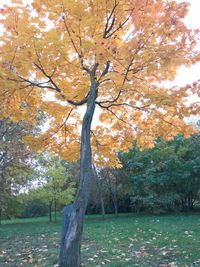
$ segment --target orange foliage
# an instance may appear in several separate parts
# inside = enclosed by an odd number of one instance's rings
[[[67,160],[75,160],[79,157],[80,141],[80,128],[82,121],[82,113],[78,107],[86,103],[90,85],[90,77],[89,72],[96,62],[98,66],[95,74],[99,84],[97,94],[96,105],[100,107],[101,113],[99,122],[93,126],[91,136],[94,158],[98,165],[105,163],[117,167],[119,163],[116,157],[116,152],[120,150],[126,150],[132,145],[134,138],[142,146],[151,147],[157,135],[169,140],[178,133],[191,134],[194,130],[184,122],[183,118],[199,111],[199,107],[197,103],[191,107],[186,103],[186,99],[191,93],[190,87],[168,89],[161,86],[161,82],[174,79],[178,69],[182,65],[189,66],[199,61],[200,57],[195,47],[199,31],[186,28],[184,21],[189,5],[185,2],[154,0],[77,0],[35,0],[30,4],[24,6],[21,0],[12,0],[12,5],[6,5],[0,10],[1,16],[0,21],[3,25],[5,30],[0,39],[1,50],[0,77],[0,96],[1,110],[0,117],[11,117],[14,121],[23,120],[34,122],[39,109],[49,116],[50,126],[37,138],[27,137],[27,142],[37,150],[48,149],[59,154]],[[55,92],[53,100],[49,101],[47,96],[49,91]],[[199,90],[193,87],[192,94],[199,94]],[[109,63],[109,69],[105,76],[103,72]]]

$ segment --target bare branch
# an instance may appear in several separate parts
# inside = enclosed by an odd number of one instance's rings
[[[104,38],[108,38],[106,37],[112,29],[114,25],[115,21],[115,16],[114,14],[115,10],[119,4],[119,3],[116,2],[116,0],[115,0],[115,4],[114,5],[110,13],[110,14],[107,19],[104,32],[103,37]],[[110,23],[110,27],[109,25]]]
[[[67,24],[65,17],[65,15],[62,16],[62,17],[65,27],[66,30],[68,34],[71,41],[72,45],[74,48],[74,49],[80,59],[82,56],[80,52],[79,54],[79,52],[72,37],[71,33]],[[63,11],[65,12],[64,5],[63,7]]]
[[[108,73],[110,65],[110,61],[107,61],[106,66],[101,75],[99,79],[97,80],[100,81],[102,77],[103,77]]]
[[[27,82],[29,85],[34,86],[45,89],[50,89],[58,92],[62,92],[61,91],[60,89],[56,87],[56,88],[52,86],[46,85],[41,85],[45,83],[43,82],[44,83],[34,82],[22,77],[23,76],[18,76],[21,80],[22,81]],[[47,84],[50,82],[48,81],[44,82]]]
[[[84,62],[82,58],[81,63],[82,69],[86,71],[88,73],[90,73],[90,69],[85,66],[84,67]]]
[[[113,114],[116,118],[125,124],[129,125],[129,127],[130,125],[132,129],[132,125],[123,119],[121,118],[110,109],[108,108],[106,108],[109,112]]]
[[[87,103],[88,98],[89,96],[89,92],[86,97],[82,100],[80,101],[76,101],[70,100],[68,99],[67,101],[68,103],[76,106],[80,106],[86,103]]]
[[[120,29],[124,28],[123,27],[129,20],[130,19],[134,9],[132,9],[130,15],[114,29],[113,29],[115,24],[116,18],[114,13],[116,9],[119,4],[120,3],[115,1],[115,3],[111,11],[109,16],[107,18],[104,32],[103,37],[104,38],[106,39],[110,37],[120,30]]]
[[[107,81],[111,81],[111,79],[109,78],[102,80],[98,83],[101,84]]]
[[[109,34],[105,37],[106,39],[110,37],[122,28],[123,28],[123,27],[130,18],[132,16],[130,15],[124,22],[119,24],[119,25],[113,32]]]
[[[99,65],[99,63],[95,63],[91,71],[90,72],[91,75],[95,75],[98,67]]]
[[[99,104],[100,107],[104,108],[108,108],[116,106],[126,106],[130,107],[134,109],[140,110],[144,110],[149,107],[150,107],[150,104],[142,106],[135,106],[125,102],[123,103],[113,103],[109,105],[105,106],[101,104],[103,103],[101,102],[96,103],[98,102],[95,103]]]
[[[116,102],[119,98],[123,91],[121,90],[120,90],[117,96],[115,96],[117,97],[112,100],[98,101],[95,102],[98,104],[111,103],[112,103]]]
[[[59,88],[58,87],[53,80],[52,77],[55,72],[55,68],[54,70],[52,74],[53,75],[48,75],[42,66],[43,65],[39,66],[38,64],[34,63],[35,66],[44,74],[46,78],[48,78],[49,81],[47,82],[51,82],[51,83],[54,87],[56,90],[56,91],[61,92],[61,89]]]
[[[90,132],[91,132],[95,139],[96,144],[99,146],[103,146],[104,145],[100,144],[95,134],[91,129]]]
[[[66,123],[70,116],[73,110],[73,108],[71,108],[67,116],[64,121],[58,128],[58,129],[47,138],[46,138],[42,141],[46,141],[46,140],[51,138],[57,134],[61,129],[64,125],[65,129],[66,129]]]

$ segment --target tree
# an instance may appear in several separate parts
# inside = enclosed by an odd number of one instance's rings
[[[103,169],[102,171],[101,169],[101,174],[106,182],[107,187],[109,194],[111,200],[114,208],[115,215],[117,216],[118,214],[118,191],[117,177],[114,175],[113,174],[112,170],[107,169]]]
[[[28,193],[30,194],[22,194],[18,196],[23,204],[23,208],[21,212],[21,217],[26,218],[34,217],[45,216],[46,215],[48,211],[48,207],[46,203],[40,198],[38,196],[36,197],[32,194]]]
[[[126,171],[123,170],[123,168],[118,169],[104,168],[100,170],[100,174],[102,182],[101,181],[101,186],[104,191],[105,200],[106,204],[106,207],[110,207],[110,211],[114,212],[117,217],[118,213],[119,212],[128,212],[129,208],[130,200],[130,192],[132,192],[132,183],[131,183]]]
[[[63,161],[58,157],[47,154],[42,154],[37,157],[37,166],[36,171],[34,176],[35,183],[39,184],[35,188],[31,187],[25,196],[23,202],[27,203],[27,210],[31,212],[33,211],[29,207],[29,202],[34,204],[42,202],[49,207],[49,221],[52,222],[52,212],[54,208],[54,223],[57,219],[57,208],[62,207],[67,204],[73,201],[75,190],[75,183],[71,181],[69,172],[68,171],[70,165]]]
[[[59,159],[54,158],[54,159],[50,161],[53,163],[49,169],[45,174],[47,182],[47,183],[42,189],[41,193],[45,199],[47,199],[49,204],[49,208],[50,218],[51,218],[52,205],[54,205],[54,222],[56,222],[56,217],[57,205],[60,204],[66,205],[68,203],[72,202],[75,189],[71,183],[71,185],[67,185],[68,177],[65,167],[57,160]]]
[[[141,151],[136,147],[132,149],[127,153],[125,153],[122,157],[123,164],[132,183],[132,203],[136,210],[147,210],[153,212],[160,212],[177,209],[184,210],[191,210],[193,207],[195,202],[198,198],[200,187],[200,181],[199,177],[200,171],[200,164],[199,149],[200,142],[199,135],[194,135],[186,140],[182,135],[177,135],[173,141],[164,142],[159,138],[155,144],[154,148]]]
[[[96,188],[95,192],[98,197],[100,203],[101,211],[103,219],[105,219],[105,207],[103,195],[102,185],[100,179],[98,171],[95,166],[94,164],[92,165],[93,171],[94,179],[96,183],[96,186],[95,190]],[[93,189],[93,186],[92,187]]]
[[[8,118],[0,119],[0,221],[2,216],[10,217],[17,215],[19,208],[19,204],[16,198],[16,196],[21,188],[31,179],[32,179],[33,171],[31,163],[31,158],[32,154],[23,141],[23,137],[31,131],[31,127],[21,122],[13,123]]]
[[[34,121],[37,111],[42,110],[48,114],[50,118],[48,129],[36,139],[27,136],[26,141],[38,151],[47,148],[65,159],[73,161],[80,157],[80,180],[74,203],[63,210],[63,226],[60,259],[60,266],[80,266],[80,247],[83,225],[83,218],[87,205],[92,175],[92,154],[96,165],[119,166],[116,151],[128,149],[132,144],[133,139],[137,138],[139,145],[152,146],[154,138],[159,135],[167,139],[173,137],[178,131],[186,135],[192,132],[191,128],[183,121],[183,117],[189,115],[191,111],[185,101],[190,92],[190,87],[165,89],[161,84],[162,81],[173,79],[179,66],[184,65],[190,66],[199,60],[199,55],[195,48],[198,31],[189,30],[184,24],[183,20],[187,13],[188,4],[184,2],[179,4],[175,1],[117,0],[104,1],[100,0],[96,1],[51,0],[46,2],[41,0],[33,0],[31,4],[24,6],[20,0],[13,0],[11,5],[1,9],[1,21],[5,30],[0,40],[2,48],[1,81],[1,96],[2,116],[9,116],[15,120],[21,119]],[[91,126],[96,107],[100,108],[99,126]],[[45,96],[48,91],[54,92],[54,99],[50,101]],[[80,113],[80,105],[86,108],[83,118]],[[82,128],[80,133],[80,124]]]

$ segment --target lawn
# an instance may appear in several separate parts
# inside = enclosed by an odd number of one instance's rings
[[[82,248],[82,256],[83,266],[92,267],[104,266],[109,267],[131,267],[135,266],[144,267],[170,267],[181,266],[200,267],[200,216],[196,215],[150,216],[125,214],[115,218],[109,215],[104,222],[99,216],[87,216],[85,221],[84,234]],[[7,222],[0,226],[0,267],[7,267],[32,266],[45,267],[57,266],[58,245],[59,241],[60,223],[56,224],[49,224],[46,218],[40,218],[32,220],[20,220],[9,223]]]

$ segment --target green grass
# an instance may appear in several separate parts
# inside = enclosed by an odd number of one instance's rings
[[[84,234],[82,248],[82,258],[83,266],[92,267],[104,266],[109,267],[131,267],[135,266],[144,267],[180,267],[200,267],[200,215],[150,216],[126,214],[115,218],[109,215],[104,222],[100,216],[87,216],[85,221]],[[0,267],[7,267],[31,266],[46,267],[57,266],[58,247],[60,231],[60,223],[56,224],[49,224],[46,218],[16,220],[11,223],[4,222],[0,229]]]

